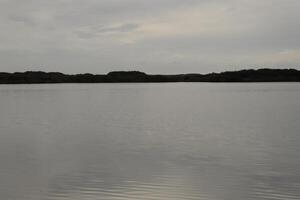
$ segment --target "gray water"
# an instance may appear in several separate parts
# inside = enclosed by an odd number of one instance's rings
[[[293,200],[300,199],[300,83],[255,83],[247,84],[179,83],[166,83],[164,84],[64,84],[42,85],[0,85],[0,199],[7,200],[166,200],[230,200],[259,199]]]

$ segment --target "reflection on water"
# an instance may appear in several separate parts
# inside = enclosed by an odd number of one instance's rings
[[[242,84],[175,83],[165,84],[85,84],[35,85],[0,85],[0,199],[15,200],[38,200],[42,199],[53,200],[127,200],[141,199],[162,200],[206,199],[210,200],[271,199],[281,200],[300,199],[300,97],[300,83]]]

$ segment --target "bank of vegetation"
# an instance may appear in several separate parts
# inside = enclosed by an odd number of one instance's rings
[[[143,72],[135,71],[118,71],[110,72],[107,74],[80,74],[70,75],[57,72],[49,72],[33,71],[9,73],[3,72],[0,73],[0,84],[21,84],[44,83],[106,83],[129,82],[300,82],[300,71],[295,69],[247,69],[249,70],[231,71],[223,72],[219,73],[199,74],[194,73],[192,74],[160,75],[147,74]]]

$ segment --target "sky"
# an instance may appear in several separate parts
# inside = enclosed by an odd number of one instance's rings
[[[173,74],[180,73],[203,73],[254,68],[291,68],[300,69],[300,0],[295,0],[0,0],[0,70],[9,72],[34,70],[49,71],[57,71],[67,73],[104,73],[117,70],[137,70],[149,73]]]

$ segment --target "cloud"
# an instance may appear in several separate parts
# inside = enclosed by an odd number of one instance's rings
[[[138,28],[139,25],[137,24],[127,23],[129,24],[124,24],[115,26],[99,28],[97,31],[99,33],[107,33],[124,32],[129,32]]]
[[[86,27],[80,30],[76,31],[77,35],[81,38],[89,39],[92,38],[98,37],[104,34],[119,34],[131,32],[135,30],[139,27],[139,24],[130,23],[126,23],[126,24],[117,25],[113,25],[105,27]]]
[[[54,0],[50,1],[44,0],[1,0],[0,5],[0,58],[1,62],[0,71],[44,70],[51,71],[62,71],[70,73],[84,72],[101,73],[118,69],[130,70],[135,66],[146,72],[161,73],[202,72],[227,70],[231,67],[247,68],[251,66],[274,67],[294,66],[299,68],[300,62],[297,55],[300,50],[300,27],[298,26],[300,1],[296,0],[273,0],[269,1],[249,0],[163,0],[100,0]]]

